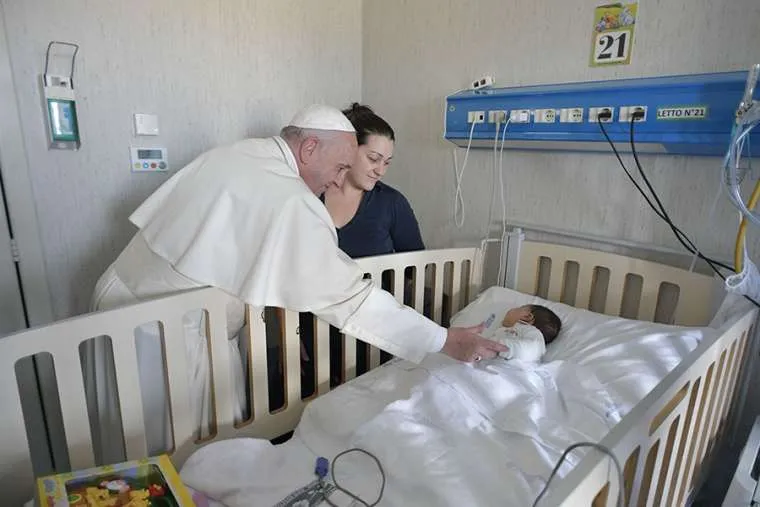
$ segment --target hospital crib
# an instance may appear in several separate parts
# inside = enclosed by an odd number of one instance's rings
[[[250,397],[250,418],[235,424],[229,375],[213,374],[214,420],[211,437],[199,441],[187,416],[189,411],[182,323],[182,315],[202,307],[208,314],[212,372],[228,372],[224,301],[215,289],[207,288],[110,311],[86,315],[28,330],[0,339],[0,485],[5,505],[19,505],[33,497],[34,475],[89,467],[95,464],[79,351],[83,340],[106,335],[111,341],[118,385],[126,460],[147,455],[133,330],[142,323],[159,321],[162,327],[174,442],[171,458],[178,467],[198,448],[222,439],[247,436],[273,439],[295,428],[306,404],[330,390],[329,353],[329,326],[320,320],[315,323],[316,394],[310,399],[301,399],[299,315],[284,310],[281,337],[285,386],[285,406],[273,412],[269,406],[266,328],[262,309],[249,308],[243,340],[247,341]],[[714,310],[714,278],[665,263],[641,259],[658,253],[623,255],[600,243],[597,249],[561,244],[588,241],[563,235],[540,241],[526,240],[519,230],[504,237],[504,256],[493,256],[493,245],[417,252],[362,259],[359,265],[375,279],[392,276],[391,292],[402,302],[404,289],[413,291],[412,306],[419,309],[429,302],[433,319],[440,321],[443,314],[453,315],[476,297],[495,262],[507,262],[505,284],[522,292],[611,315],[690,326],[706,325]],[[730,423],[743,394],[740,381],[745,375],[756,311],[748,308],[721,327],[721,333],[703,341],[612,429],[601,443],[613,451],[623,465],[624,496],[628,505],[684,505],[709,471],[711,451],[731,428]],[[614,505],[619,484],[610,471],[610,459],[599,453],[588,453],[568,475],[554,483],[542,505]],[[31,357],[52,359],[53,368],[45,373],[54,380],[55,391],[40,403],[44,417],[35,414],[20,366]],[[356,341],[347,336],[344,352],[344,378],[349,381],[355,374]],[[380,351],[370,347],[369,364],[374,368],[380,364]],[[51,441],[48,447],[39,442],[40,435]],[[432,300],[425,302],[425,287]],[[403,283],[411,275],[414,284]]]

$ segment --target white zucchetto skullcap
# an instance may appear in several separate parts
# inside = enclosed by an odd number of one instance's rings
[[[336,108],[329,106],[317,104],[313,104],[304,108],[296,114],[288,125],[290,126],[307,129],[339,131],[355,133],[355,129],[352,124],[344,114]]]

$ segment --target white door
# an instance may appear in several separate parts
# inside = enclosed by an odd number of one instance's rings
[[[19,275],[12,245],[12,233],[7,215],[6,196],[2,178],[2,168],[0,168],[0,337],[27,327]]]

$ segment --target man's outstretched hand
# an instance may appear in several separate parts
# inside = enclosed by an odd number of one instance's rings
[[[508,348],[504,345],[498,343],[478,336],[486,328],[482,324],[477,326],[466,328],[450,328],[447,334],[447,338],[441,352],[455,359],[465,362],[477,362],[484,359],[490,359],[495,357],[501,352],[507,352]]]

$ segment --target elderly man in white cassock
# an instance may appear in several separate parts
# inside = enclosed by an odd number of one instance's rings
[[[315,104],[300,111],[278,136],[265,139],[250,139],[206,152],[174,175],[140,206],[129,219],[140,231],[98,281],[93,299],[93,310],[104,310],[207,285],[218,288],[228,295],[227,315],[230,338],[234,338],[243,326],[244,303],[260,308],[271,306],[314,314],[348,334],[399,357],[419,363],[428,353],[442,352],[461,361],[475,361],[493,357],[505,347],[477,336],[478,329],[442,328],[365,279],[359,266],[338,248],[337,235],[330,216],[318,197],[331,185],[339,184],[353,160],[358,145],[352,124],[339,110]],[[145,325],[138,329],[138,360],[150,453],[166,450],[170,439],[158,326]],[[119,428],[117,405],[113,392],[113,371],[106,361],[102,343],[90,348],[87,365],[89,393],[98,410],[95,439],[102,460],[121,458],[113,427]],[[200,429],[210,414],[208,355],[203,311],[184,318],[193,414]],[[229,341],[235,371],[231,372],[239,402],[235,416],[239,421],[246,400],[242,364],[235,339]]]

